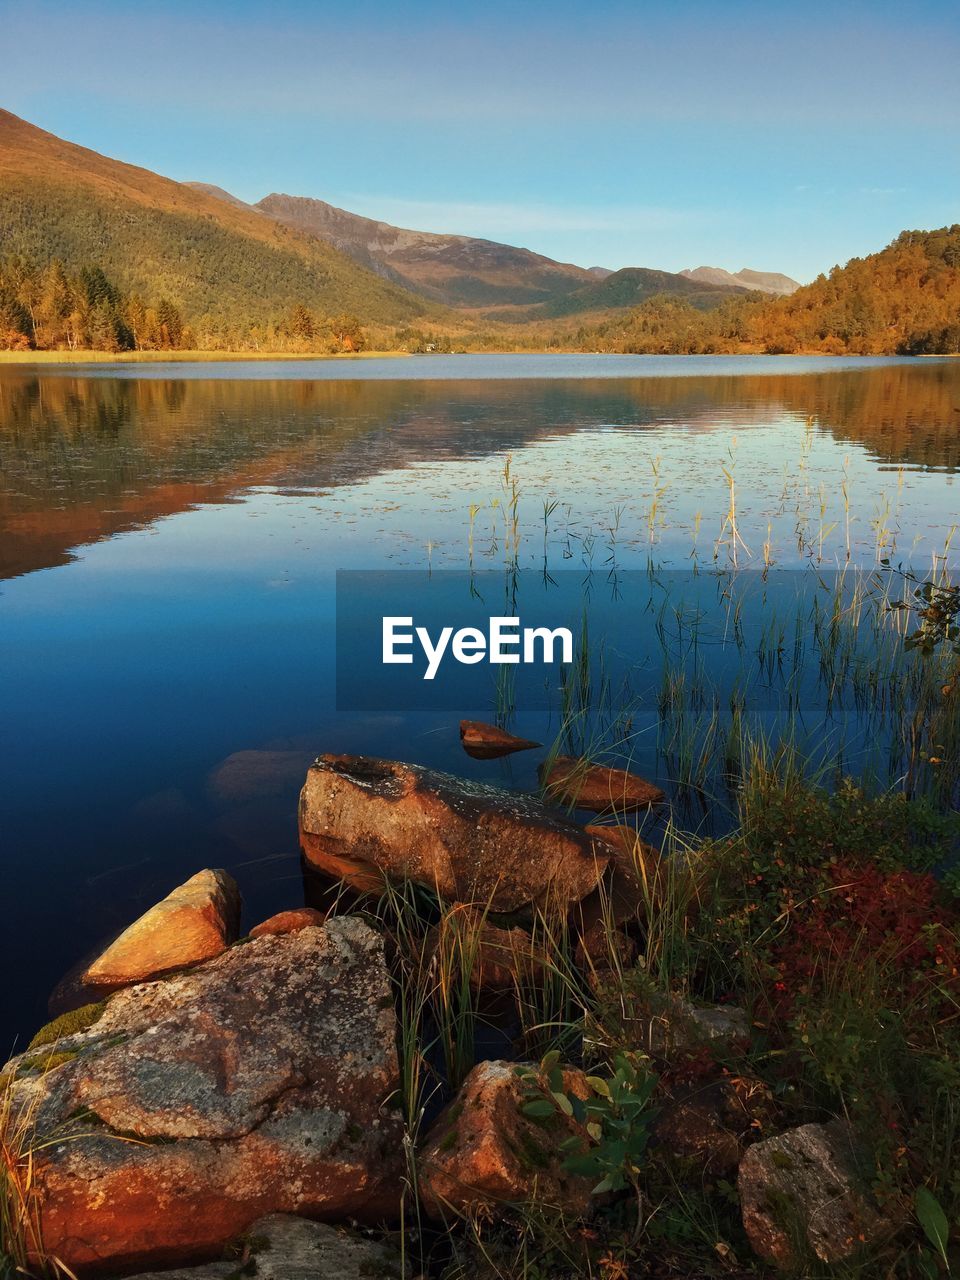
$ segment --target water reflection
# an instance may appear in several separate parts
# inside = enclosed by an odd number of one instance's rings
[[[217,503],[256,486],[327,489],[430,462],[521,452],[537,442],[597,429],[691,433],[722,430],[744,434],[752,428],[811,417],[817,431],[860,451],[879,468],[899,466],[953,474],[960,461],[960,367],[957,362],[915,362],[848,370],[765,375],[489,381],[277,380],[270,381],[100,377],[0,371],[0,574],[7,577],[66,562],[72,549],[201,503]]]

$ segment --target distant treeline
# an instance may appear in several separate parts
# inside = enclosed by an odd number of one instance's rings
[[[321,315],[300,303],[267,320],[260,311],[247,317],[186,315],[167,297],[148,298],[120,289],[97,264],[69,272],[59,259],[40,265],[23,258],[0,261],[0,348],[132,350],[188,349],[318,353],[356,352],[367,346],[421,352],[535,350],[601,351],[650,354],[699,353],[960,354],[960,224],[930,232],[904,232],[885,250],[837,268],[787,297],[736,296],[705,312],[678,295],[657,295],[632,310],[586,319],[575,327],[570,319],[507,325],[451,314],[448,332],[383,322],[362,327],[355,314]]]
[[[146,299],[135,293],[125,293],[111,281],[98,265],[83,266],[78,272],[68,272],[58,259],[42,265],[19,259],[0,262],[0,349],[135,351],[195,349],[284,351],[313,353],[357,352],[367,344],[364,332],[356,316],[319,317],[300,304],[275,320],[239,326],[201,324],[199,331],[186,321],[179,308],[167,298]]]
[[[856,258],[787,297],[734,299],[709,312],[700,312],[679,298],[655,297],[628,314],[583,327],[567,337],[581,349],[645,353],[720,353],[753,350],[769,353],[822,352],[830,354],[960,354],[960,224],[930,232],[903,232],[888,248],[862,259]]]

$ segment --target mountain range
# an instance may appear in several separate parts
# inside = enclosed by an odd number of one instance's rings
[[[753,291],[782,296],[790,295],[802,286],[798,282],[781,273],[760,272],[745,267],[734,273],[730,273],[722,268],[707,266],[701,266],[692,270],[688,269],[678,273],[689,280],[718,287],[746,288]]]
[[[522,320],[631,307],[663,291],[683,296],[704,309],[717,304],[731,290],[788,293],[800,286],[786,276],[744,270],[736,276],[716,268],[700,268],[695,272],[673,273],[645,268],[610,269],[562,263],[526,249],[474,237],[418,231],[363,217],[317,199],[274,193],[249,206],[221,188],[195,181],[188,185],[228,203],[261,213],[291,228],[322,239],[364,267],[436,301],[455,308],[485,309],[496,319]]]
[[[880,252],[851,261],[804,287],[782,274],[704,266],[675,273],[644,267],[586,268],[488,239],[399,228],[311,198],[272,193],[252,205],[211,184],[178,182],[63,140],[0,110],[0,347],[144,349],[185,347],[263,351],[354,351],[366,343],[407,350],[448,350],[453,345],[489,350],[544,349],[702,351],[952,352],[960,348],[960,227],[904,233]]]
[[[251,205],[208,183],[180,183],[66,141],[0,110],[0,257],[20,256],[40,262],[56,258],[68,268],[95,263],[122,289],[169,297],[188,316],[207,325],[235,324],[240,315],[277,315],[300,303],[320,312],[351,311],[365,322],[394,325],[423,320],[439,322],[449,309],[516,322],[630,307],[660,292],[676,293],[705,309],[749,286],[734,277],[720,280],[633,267],[617,271],[559,262],[530,250],[480,238],[403,229],[351,213],[317,199],[273,194]]]

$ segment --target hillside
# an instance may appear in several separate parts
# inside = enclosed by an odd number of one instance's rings
[[[96,265],[120,291],[138,293],[151,300],[168,299],[200,333],[214,340],[226,330],[247,332],[252,325],[266,329],[299,305],[321,314],[352,312],[362,321],[395,324],[411,321],[429,309],[420,298],[360,266],[323,241],[299,233],[251,209],[66,142],[0,110],[0,259],[25,258],[42,265],[58,258],[69,273]]]
[[[569,294],[592,279],[587,269],[555,261],[531,251],[483,239],[410,230],[360,216],[315,199],[271,193],[254,207],[287,226],[319,237],[368,268],[447,305],[468,308],[538,303]]]
[[[685,270],[679,273],[686,278],[701,283],[722,287],[746,288],[758,292],[780,295],[789,295],[801,287],[799,282],[781,273],[761,272],[744,267],[735,274],[718,267],[701,266],[692,270]]]
[[[957,351],[960,347],[960,223],[932,231],[905,231],[885,249],[863,258],[854,258],[787,297],[761,307],[751,322],[751,335],[769,350],[791,351],[800,349],[864,353]]]
[[[820,352],[830,354],[960,354],[960,223],[933,231],[905,231],[888,247],[864,258],[855,258],[786,297],[758,300],[756,294],[732,297],[710,312],[696,309],[691,298],[663,297],[649,299],[629,313],[604,318],[569,339],[585,349],[651,353],[714,353],[748,351],[772,353]]]
[[[679,274],[646,268],[624,268],[598,278],[594,276],[589,282],[572,292],[527,312],[523,319],[557,318],[592,313],[627,310],[663,294],[682,299],[698,310],[709,310],[734,297],[746,295],[744,287],[719,286],[692,280]]]

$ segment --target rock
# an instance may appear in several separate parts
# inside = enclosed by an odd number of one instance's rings
[[[614,1007],[615,1025],[631,1044],[669,1067],[680,1059],[701,1054],[706,1049],[722,1056],[732,1056],[742,1052],[751,1042],[751,1023],[746,1011],[736,1006],[698,1007],[674,995],[654,991],[631,995],[615,975],[608,989],[598,990],[602,1012],[604,995],[609,995]]]
[[[643,1048],[653,1056],[668,1060],[677,1056],[694,1052],[706,1044],[722,1052],[733,1052],[749,1043],[751,1036],[751,1024],[746,1011],[736,1006],[719,1006],[699,1007],[675,997],[652,999],[642,1020],[644,1025]]]
[[[541,747],[540,743],[518,737],[498,727],[477,721],[463,720],[460,724],[460,737],[463,748],[472,758],[483,759],[498,758],[512,753]]]
[[[23,1060],[11,1064],[21,1075],[12,1089],[11,1122],[28,1111],[36,1133],[33,1174],[47,1249],[72,1269],[97,1266],[114,1270],[209,1258],[266,1213],[282,1212],[314,1217],[376,1219],[397,1210],[401,1188],[403,1124],[394,1103],[399,1083],[393,998],[380,936],[357,917],[338,917],[321,927],[248,941],[192,970],[115,993],[90,1028],[60,1039],[55,1047],[63,1063],[42,1074],[22,1074]]]
[[[570,757],[559,756],[550,764],[544,763],[539,770],[540,781],[548,800],[577,808],[600,812],[630,812],[662,804],[666,797],[660,788],[625,770],[613,769]]]
[[[305,928],[322,926],[325,920],[324,913],[309,907],[301,907],[280,912],[268,918],[250,930],[249,937],[253,939],[265,936],[293,933]]]
[[[288,1215],[275,1214],[253,1222],[236,1248],[234,1257],[200,1266],[140,1274],[130,1280],[236,1280],[240,1277],[253,1277],[257,1280],[402,1280],[409,1274],[395,1250],[388,1245],[347,1230]]]
[[[231,754],[212,770],[207,779],[207,788],[212,798],[222,804],[234,805],[248,801],[287,796],[292,800],[302,779],[303,771],[309,764],[312,753],[306,749],[294,750],[243,750]]]
[[[612,861],[605,880],[599,891],[606,887],[608,912],[617,923],[647,918],[669,905],[671,909],[689,916],[696,910],[698,891],[697,881],[688,863],[680,856],[666,857],[652,845],[642,839],[633,827],[620,825],[588,825],[584,828],[588,834],[609,844],[612,852]]]
[[[81,983],[90,998],[197,964],[221,954],[237,936],[241,907],[239,891],[233,878],[224,870],[204,870],[195,875],[150,909],[117,937],[82,973]]]
[[[472,990],[500,991],[511,990],[518,984],[529,984],[541,977],[546,960],[527,931],[518,927],[503,929],[486,919],[482,911],[462,906],[448,911],[439,924],[430,930],[427,946],[435,953],[442,947],[457,967],[470,964],[469,982]]]
[[[496,912],[511,911],[533,903],[563,906],[582,898],[595,887],[611,856],[607,848],[534,799],[413,765],[354,756],[325,755],[310,768],[301,794],[299,814],[302,850],[308,863],[361,889],[382,887],[384,877],[412,880],[434,890],[446,901],[471,903]]]
[[[627,966],[633,962],[636,949],[623,928],[647,920],[669,903],[670,909],[679,911],[694,900],[693,880],[683,863],[675,866],[663,858],[659,851],[641,839],[633,827],[592,825],[584,828],[588,834],[608,845],[613,858],[596,889],[572,908],[571,924],[580,936],[577,951],[577,963],[581,969],[596,971]]]
[[[515,1063],[486,1061],[472,1069],[454,1102],[440,1116],[426,1138],[419,1160],[421,1201],[430,1215],[442,1219],[452,1212],[466,1212],[479,1201],[528,1202],[538,1199],[559,1209],[569,1218],[582,1217],[590,1211],[592,1180],[566,1174],[561,1167],[560,1143],[573,1135],[587,1137],[575,1121],[559,1114],[544,1126],[524,1116],[520,1109],[525,1097]],[[582,1072],[570,1067],[563,1072],[565,1091],[586,1099],[590,1092]]]
[[[582,926],[575,953],[575,962],[578,968],[590,978],[601,977],[605,981],[631,967],[637,959],[638,949],[634,940],[622,930],[607,923],[601,915],[586,928]]]
[[[747,1146],[774,1122],[775,1112],[771,1091],[761,1081],[747,1077],[725,1076],[721,1078],[675,1088],[661,1107],[654,1128],[655,1139],[668,1156],[694,1162],[704,1173],[714,1176],[727,1176],[735,1171]]]
[[[855,1256],[864,1246],[881,1239],[893,1229],[872,1198],[858,1166],[858,1155],[848,1126],[836,1120],[828,1124],[807,1124],[751,1146],[741,1161],[738,1183],[744,1227],[753,1249],[765,1261],[787,1269],[803,1264],[805,1252],[830,1265]]]

